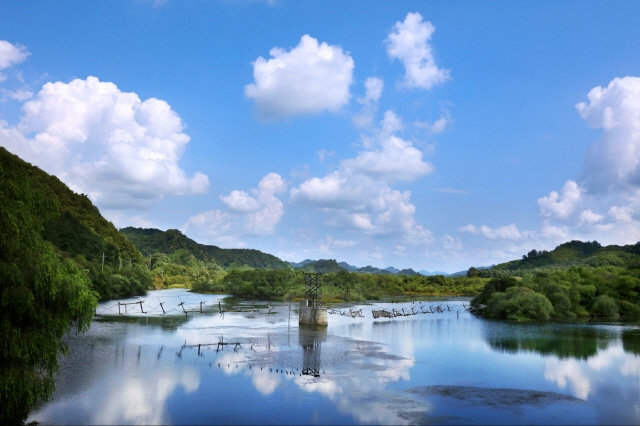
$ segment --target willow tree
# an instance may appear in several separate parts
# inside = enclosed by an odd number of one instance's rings
[[[52,245],[42,239],[44,223],[58,215],[58,207],[56,199],[42,191],[36,180],[22,165],[22,161],[0,147],[0,423],[23,423],[30,410],[38,401],[51,398],[54,387],[54,375],[58,369],[58,356],[68,350],[62,339],[68,331],[81,332],[88,329],[97,301],[97,294],[91,290],[91,283],[71,260],[60,262]]]

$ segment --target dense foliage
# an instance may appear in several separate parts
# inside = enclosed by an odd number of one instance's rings
[[[520,320],[531,319],[545,320],[551,317],[560,318],[574,318],[578,316],[589,316],[609,318],[640,318],[640,269],[608,266],[595,268],[591,267],[574,267],[564,270],[554,270],[532,274],[526,274],[522,277],[507,277],[491,279],[476,298],[472,302],[473,306],[487,305],[486,314],[494,317]]]
[[[494,277],[523,276],[528,273],[546,272],[556,270],[565,270],[572,267],[601,267],[612,266],[628,268],[640,267],[640,243],[632,245],[620,246],[614,245],[603,247],[597,241],[589,242],[583,242],[574,240],[560,245],[551,251],[542,251],[532,250],[521,259],[500,264],[488,269],[481,269],[471,268],[466,274],[484,277]]]
[[[145,260],[129,240],[117,231],[113,224],[102,217],[99,211],[91,202],[86,195],[75,193],[57,178],[24,161],[0,147],[0,159],[5,168],[20,174],[33,188],[37,188],[40,197],[44,194],[57,206],[56,214],[50,215],[42,214],[42,226],[39,231],[46,241],[50,242],[60,258],[72,261],[83,270],[101,299],[115,298],[143,294],[152,284],[147,268]]]
[[[58,367],[57,360],[58,354],[66,350],[61,337],[71,328],[78,332],[88,329],[96,304],[97,295],[92,289],[88,276],[71,259],[60,260],[51,243],[43,239],[44,224],[59,217],[59,200],[32,172],[5,150],[0,147],[0,401],[0,422],[7,424],[22,423],[38,400],[50,398],[54,385],[53,377]]]
[[[188,238],[178,230],[174,229],[163,231],[156,229],[148,229],[128,227],[120,230],[121,234],[131,241],[135,247],[147,256],[156,253],[162,253],[166,255],[171,263],[188,266],[206,265],[211,266],[217,265],[229,268],[244,266],[263,269],[292,269],[289,264],[272,255],[253,249],[224,249],[214,246],[200,244]]]
[[[405,276],[357,273],[343,270],[337,272],[322,274],[323,288],[323,297],[326,302],[380,300],[387,296],[420,295],[476,295],[485,284],[486,279],[465,277],[447,278],[441,275],[433,276]],[[286,300],[301,299],[304,295],[304,271],[280,270],[246,270],[236,269],[230,271],[217,280],[197,283],[193,287],[193,291],[229,293],[235,296],[247,299]]]
[[[104,218],[86,195],[75,193],[56,177],[49,174],[9,153],[4,148],[0,148],[0,156],[25,172],[29,176],[29,180],[43,192],[48,193],[57,200],[61,214],[45,223],[45,237],[61,250],[69,252],[73,255],[80,254],[89,260],[96,258],[101,258],[103,250],[110,251],[111,256],[106,258],[105,262],[113,266],[119,265],[120,259],[124,262],[131,259],[135,265],[143,262],[142,257],[136,248],[122,235],[118,231],[113,224]],[[94,240],[87,246],[83,245],[86,239]],[[88,234],[93,234],[93,238],[88,238]]]
[[[321,260],[307,262],[303,266],[295,268],[296,270],[300,270],[308,272],[322,273],[337,272],[346,271],[347,269],[338,264],[338,262],[334,259],[319,259]]]
[[[168,288],[173,286],[177,286],[189,288],[199,285],[209,286],[223,277],[226,271],[214,262],[210,262],[206,263],[198,260],[183,249],[179,249],[171,255],[160,253],[156,253],[152,255],[150,259],[151,269],[150,274],[153,281],[153,287],[157,289]]]

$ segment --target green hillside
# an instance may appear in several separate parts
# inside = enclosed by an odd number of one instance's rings
[[[347,270],[339,265],[335,259],[321,259],[317,261],[313,261],[306,263],[301,267],[294,268],[306,272],[325,273],[345,271]]]
[[[481,294],[472,301],[473,305],[485,315],[515,320],[544,320],[555,318],[593,317],[635,319],[640,318],[640,243],[623,246],[602,246],[597,242],[570,241],[549,252],[532,250],[521,259],[501,264],[487,270],[469,269],[467,276],[492,278],[485,286]]]
[[[45,238],[52,238],[52,242],[62,250],[66,250],[65,244],[69,244],[72,250],[79,249],[73,254],[81,254],[90,260],[96,257],[101,257],[100,251],[86,250],[90,247],[83,247],[81,241],[86,241],[89,234],[93,234],[103,241],[105,250],[111,250],[111,256],[105,258],[105,262],[118,267],[121,259],[124,262],[131,259],[133,263],[144,263],[143,258],[136,248],[118,232],[117,228],[103,217],[100,212],[84,194],[76,194],[57,178],[49,175],[34,166],[34,176],[39,174],[41,183],[47,187],[58,198],[61,208],[61,216],[55,221],[48,223],[45,228]]]
[[[39,168],[24,161],[0,146],[0,156],[3,162],[11,163],[15,167],[25,171],[31,181],[45,192],[52,194],[58,202],[60,215],[56,218],[45,223],[45,238],[61,250],[74,255],[79,254],[91,261],[102,257],[102,251],[106,252],[105,262],[114,266],[118,265],[120,258],[127,261],[131,259],[138,263],[143,262],[142,257],[132,244],[118,232],[114,225],[103,217],[86,195],[75,193],[56,177],[48,174]]]
[[[99,293],[101,299],[135,295],[144,293],[151,282],[149,275],[145,268],[145,261],[133,244],[117,231],[114,225],[103,217],[86,195],[75,193],[57,178],[30,164],[0,146],[0,160],[5,170],[13,170],[24,175],[31,185],[50,198],[55,205],[55,213],[45,219],[42,234],[45,240],[50,242],[56,249],[60,259],[70,259],[83,269],[91,281],[93,289]],[[104,252],[104,268],[101,266]]]
[[[363,267],[359,268],[354,272],[362,273],[375,274],[379,274],[388,275],[392,274],[391,272],[368,265],[368,266]]]
[[[188,266],[195,266],[199,263],[217,265],[229,268],[245,266],[262,269],[292,269],[289,264],[272,255],[253,249],[224,249],[214,246],[200,244],[189,238],[176,229],[164,231],[156,229],[148,229],[128,227],[120,230],[121,234],[125,236],[139,250],[146,255],[158,253],[163,253],[168,256],[169,261],[176,264]]]
[[[583,242],[574,240],[560,245],[551,251],[542,251],[532,250],[520,260],[516,260],[497,265],[487,271],[488,275],[498,272],[516,273],[531,270],[550,270],[565,269],[577,266],[593,267],[614,266],[629,268],[630,267],[640,267],[640,242],[634,245],[618,246],[614,245],[603,247],[597,241],[589,242]]]
[[[43,238],[45,223],[59,217],[62,206],[54,193],[44,184],[47,176],[0,147],[0,305],[2,309],[0,320],[0,424],[23,424],[29,412],[38,402],[51,398],[55,383],[55,374],[58,370],[58,355],[67,349],[63,338],[69,331],[82,332],[88,328],[97,304],[98,295],[93,289],[87,273],[69,258],[63,259],[51,243]]]

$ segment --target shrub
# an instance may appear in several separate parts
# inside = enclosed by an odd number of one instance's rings
[[[620,300],[620,315],[627,318],[640,318],[640,306],[637,305],[625,300]]]
[[[558,291],[553,293],[548,296],[548,300],[552,303],[553,308],[556,315],[561,316],[572,318],[575,318],[576,314],[572,312],[572,306],[568,294]]]
[[[495,278],[490,280],[484,287],[481,293],[472,300],[471,303],[473,305],[488,304],[489,300],[495,292],[503,292],[509,288],[516,286],[518,281],[512,277],[507,278]]]
[[[490,315],[497,317],[520,321],[527,320],[548,320],[551,315],[554,311],[552,304],[545,296],[525,287],[508,287],[505,292],[497,292],[492,295],[488,302]]]
[[[595,300],[591,312],[593,315],[598,316],[612,318],[618,317],[618,309],[617,305],[615,301],[612,297],[605,295],[599,295]]]
[[[192,287],[192,291],[198,293],[220,293],[224,292],[224,286],[220,283],[209,281],[200,281],[195,283],[194,283]]]

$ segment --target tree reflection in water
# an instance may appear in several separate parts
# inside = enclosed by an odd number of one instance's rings
[[[621,337],[624,350],[626,352],[637,355],[640,355],[640,329],[633,329],[631,330],[627,330],[623,332]]]
[[[71,354],[65,358],[54,401],[44,405],[31,415],[31,421],[88,424],[180,423],[193,424],[232,423],[417,424],[430,423],[616,423],[637,424],[640,417],[639,389],[640,329],[635,325],[561,323],[529,324],[484,320],[466,312],[398,318],[383,321],[366,318],[332,317],[328,328],[297,327],[296,310],[280,309],[269,315],[246,312],[228,313],[223,319],[216,311],[196,315],[159,318],[100,318],[86,335],[70,338]],[[527,404],[527,395],[563,395]],[[216,348],[224,334],[224,342],[240,342],[240,347]],[[173,355],[185,346],[181,359]],[[392,309],[395,305],[379,303],[383,308]]]
[[[485,339],[491,348],[503,352],[511,353],[526,352],[534,352],[545,356],[554,355],[561,359],[571,358],[586,360],[596,355],[598,351],[606,349],[611,343],[615,342],[620,338],[620,334],[610,329],[603,329],[595,325],[581,324],[517,324],[490,322],[484,329]],[[628,339],[631,346],[631,340],[640,341],[640,334],[632,335]]]

